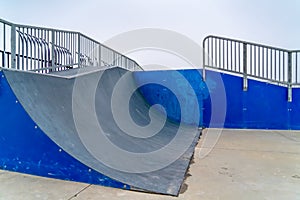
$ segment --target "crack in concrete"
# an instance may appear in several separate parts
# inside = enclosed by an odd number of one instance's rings
[[[89,185],[85,187],[81,190],[72,196],[73,197],[68,198],[68,200],[71,200],[75,198],[81,193],[89,188],[92,184],[89,184]]]

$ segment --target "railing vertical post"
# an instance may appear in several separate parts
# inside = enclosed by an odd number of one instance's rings
[[[55,68],[55,62],[56,58],[55,53],[55,32],[53,29],[51,32],[51,39],[52,43],[50,44],[52,44],[51,49],[51,66],[54,70]]]
[[[81,55],[80,48],[81,48],[80,41],[80,33],[78,33],[78,66],[79,68],[81,64],[80,61],[80,53]]]
[[[16,27],[13,23],[13,25],[11,25],[11,68],[16,69]]]
[[[7,24],[3,23],[3,54],[2,54],[3,56],[2,61],[3,67],[8,67],[6,68],[10,67],[6,65],[6,59],[7,61],[6,56],[6,25]]]
[[[245,43],[243,43],[243,91],[247,91],[248,89],[247,73],[247,44]]]
[[[99,67],[101,67],[102,63],[101,50],[101,44],[99,44]]]
[[[289,51],[288,54],[288,102],[292,102],[292,52]]]
[[[202,57],[203,62],[202,71],[202,77],[204,82],[206,79],[205,64],[205,38],[203,42],[202,54],[203,58]]]

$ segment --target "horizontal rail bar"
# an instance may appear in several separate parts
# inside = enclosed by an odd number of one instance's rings
[[[228,38],[224,37],[217,36],[211,35],[206,36],[203,40],[203,42],[209,38],[212,38],[224,40],[235,42],[241,43],[245,43],[249,45],[252,45],[264,48],[270,48],[282,51],[290,52],[291,51],[300,51],[300,50],[289,50],[282,48],[275,47],[266,45],[260,44],[255,43],[241,40]]]

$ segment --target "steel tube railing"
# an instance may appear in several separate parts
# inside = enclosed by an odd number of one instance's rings
[[[243,85],[244,90],[246,91],[248,87],[247,78],[251,77],[287,86],[288,90],[288,101],[292,101],[292,88],[300,86],[300,70],[298,70],[299,63],[300,50],[290,50],[249,42],[217,36],[207,36],[203,41],[203,50],[205,55],[203,55],[203,77],[205,81],[205,69],[210,68],[242,75],[244,80]],[[219,61],[223,59],[223,63]],[[223,44],[222,48],[220,44]],[[243,61],[241,65],[241,60]]]
[[[78,32],[31,26],[16,24],[0,19],[0,59],[2,67],[13,68],[20,70],[24,70],[37,71],[41,73],[48,73],[54,71],[66,70],[72,68],[93,66],[102,67],[108,67],[117,66],[125,68],[129,70],[143,70],[136,62],[122,54],[100,43],[93,39]],[[116,60],[120,57],[122,57],[127,61],[123,63]],[[133,63],[130,65],[124,63],[126,63]]]

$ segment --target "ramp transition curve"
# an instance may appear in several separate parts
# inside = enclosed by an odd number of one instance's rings
[[[0,155],[1,160],[0,167],[6,169],[57,178],[98,184],[128,189],[135,189],[173,195],[178,195],[182,183],[200,133],[196,125],[179,124],[166,118],[161,109],[156,110],[150,107],[138,90],[132,72],[119,68],[113,68],[103,71],[94,69],[90,71],[78,72],[74,69],[69,72],[54,73],[49,75],[4,69],[1,80],[1,91],[0,101],[7,105],[7,109],[1,107],[3,112],[8,112],[10,116],[6,119],[8,123],[2,122],[1,142],[5,150]],[[124,115],[131,118],[129,123],[137,124],[139,128],[135,129],[130,126],[121,128],[123,118],[120,122],[116,121],[116,115]],[[164,149],[163,155],[154,160],[139,155],[155,153],[159,149]],[[161,168],[157,167],[160,161],[169,161],[168,165]],[[157,130],[157,134],[151,135],[146,131],[149,126],[153,130]],[[123,156],[128,154],[135,158],[137,154],[141,159],[133,159],[135,162]],[[185,136],[173,143],[179,133]],[[113,144],[114,148],[106,148],[107,141]],[[178,153],[178,158],[173,161],[169,158]],[[130,96],[127,106],[125,101],[124,96]],[[114,151],[116,146],[121,149],[120,154]],[[90,138],[98,138],[100,134],[103,140],[94,140]],[[119,88],[118,93],[114,98],[116,88]],[[105,152],[94,152],[100,148]],[[168,145],[173,148],[163,148]],[[120,170],[118,166],[125,166]],[[121,81],[121,85],[115,85]],[[144,137],[136,137],[140,134]],[[132,94],[127,93],[132,90]],[[97,123],[93,120],[97,118]],[[94,91],[92,96],[89,94]],[[137,168],[129,171],[136,166]]]

